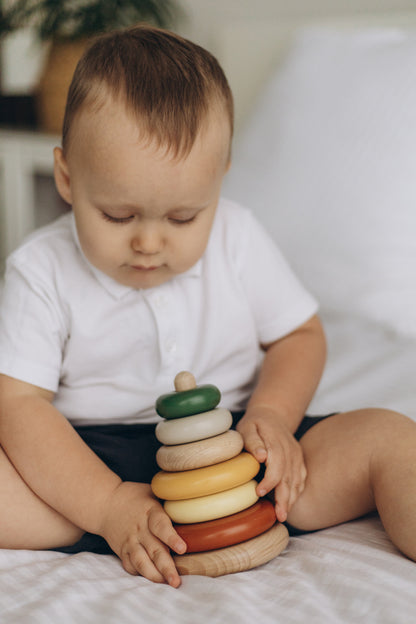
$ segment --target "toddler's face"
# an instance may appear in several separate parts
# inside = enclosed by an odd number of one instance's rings
[[[228,168],[229,140],[229,127],[226,116],[217,114],[197,139],[189,155],[184,159],[174,159],[165,150],[140,139],[137,124],[120,105],[110,101],[97,114],[81,113],[75,124],[69,151],[66,158],[58,147],[55,151],[55,174],[58,190],[66,201],[72,205],[82,249],[89,261],[96,267],[120,283],[133,288],[149,288],[157,286],[192,267],[203,254],[207,244],[219,197],[223,177]]]

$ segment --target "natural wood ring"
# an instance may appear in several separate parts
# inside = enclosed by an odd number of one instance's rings
[[[216,408],[216,409],[184,418],[163,421],[158,423],[155,430],[156,437],[162,444],[169,445],[174,445],[183,444],[215,436],[225,432],[232,426],[232,417],[230,411],[223,408]]]
[[[211,465],[227,460],[237,455],[242,451],[244,444],[241,434],[235,430],[230,429],[224,433],[213,437],[185,444],[160,447],[156,454],[156,460],[158,465],[162,470],[169,471],[184,471]]]
[[[277,523],[271,529],[260,535],[242,543],[216,550],[206,552],[172,556],[179,574],[184,575],[201,575],[213,577],[244,571],[265,564],[280,554],[285,548],[289,540],[288,531],[284,525]]]
[[[174,522],[182,524],[189,524],[199,522],[203,522],[227,516],[247,508],[254,504],[258,499],[256,492],[257,483],[254,479],[244,484],[228,490],[218,493],[191,499],[175,501],[167,500],[164,504],[165,511]]]
[[[200,552],[227,547],[245,541],[263,533],[274,525],[276,521],[274,505],[268,499],[261,499],[249,508],[226,517],[211,521],[193,524],[175,524],[174,528],[187,545],[187,553]]]
[[[175,500],[190,499],[222,492],[243,484],[254,478],[259,470],[260,464],[249,452],[243,452],[231,459],[209,466],[187,471],[173,472],[160,471],[152,478],[151,485],[153,493],[159,498],[166,500]]]
[[[220,403],[221,395],[219,389],[211,383],[180,392],[174,392],[162,395],[157,399],[155,407],[158,414],[164,418],[169,419],[181,418],[214,409]]]

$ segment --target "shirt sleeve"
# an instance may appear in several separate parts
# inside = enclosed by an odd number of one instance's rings
[[[250,211],[246,211],[245,225],[239,247],[239,265],[240,277],[255,319],[260,344],[268,344],[290,333],[309,319],[317,312],[318,306],[316,299],[302,284],[293,271],[274,241],[262,225],[258,222]]]
[[[58,388],[62,358],[62,354],[66,339],[65,323],[56,298],[53,285],[42,281],[30,262],[17,262],[12,256],[8,263],[0,306],[0,373],[43,388],[55,392]]]

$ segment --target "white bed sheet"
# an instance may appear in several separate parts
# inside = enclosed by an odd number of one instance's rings
[[[184,577],[182,586],[177,590],[128,575],[115,557],[83,553],[71,556],[56,553],[19,551],[0,551],[0,622],[5,623],[77,624],[98,623],[129,623],[186,624],[222,622],[229,624],[252,624],[256,621],[289,623],[332,624],[345,623],[410,624],[414,619],[416,566],[398,553],[389,541],[378,519],[373,517],[292,539],[289,546],[279,557],[258,569],[214,579],[197,576]]]
[[[186,624],[222,622],[229,624],[278,623],[350,624],[360,622],[379,624],[410,624],[414,619],[416,600],[416,565],[400,554],[388,539],[378,518],[374,516],[311,534],[290,539],[288,548],[276,559],[257,569],[214,579],[198,576],[184,577],[182,587],[176,590],[127,574],[116,557],[83,553],[71,556],[58,553],[0,550],[0,622],[4,624],[19,623],[62,624],[105,623]],[[329,367],[310,411],[320,413],[366,405],[378,404],[409,411],[413,403],[411,391],[415,360],[414,345],[380,328],[365,324],[359,319],[338,319],[326,322],[330,348]]]

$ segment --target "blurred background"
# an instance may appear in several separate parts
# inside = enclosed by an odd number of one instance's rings
[[[57,197],[52,178],[52,147],[58,143],[67,88],[75,65],[89,38],[100,32],[145,20],[168,27],[196,41],[210,50],[223,62],[222,47],[225,27],[231,34],[233,26],[239,22],[286,20],[292,16],[331,17],[361,13],[412,10],[415,6],[415,0],[290,0],[152,0],[0,0],[0,276],[7,255],[27,233],[49,221],[67,208]],[[238,127],[243,121],[237,97],[236,104]],[[221,24],[222,37],[217,36]],[[248,74],[248,85],[253,77]]]
[[[141,21],[149,21],[172,29],[200,43],[215,53],[221,56],[220,43],[216,35],[219,24],[232,26],[233,22],[250,18],[266,20],[300,15],[321,16],[332,16],[385,11],[389,9],[399,11],[414,9],[416,0],[290,0],[221,0],[0,0],[0,124],[4,127],[27,127],[60,132],[59,122],[43,119],[45,106],[52,107],[51,98],[57,98],[58,83],[65,84],[72,72],[72,68],[89,38],[97,33]],[[56,74],[50,78],[56,85],[48,85],[48,103],[35,103],[36,98],[42,99],[46,71]]]

